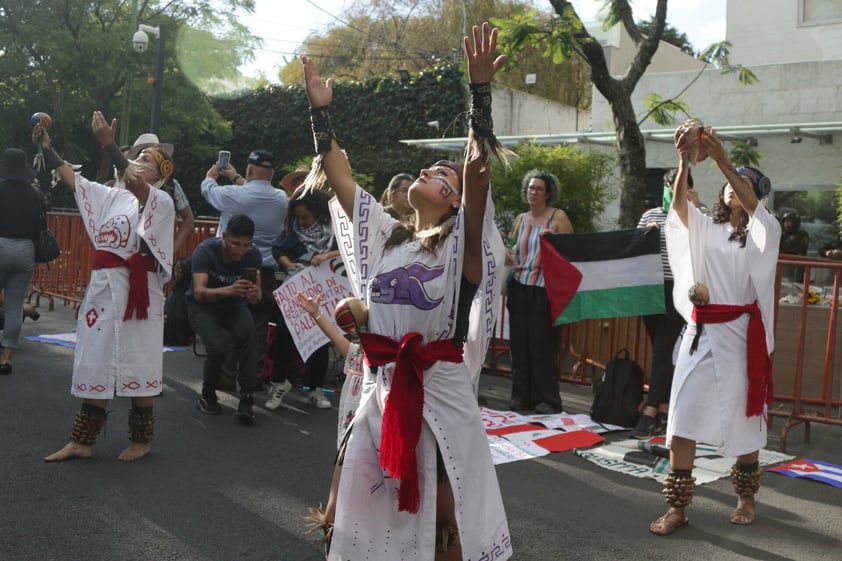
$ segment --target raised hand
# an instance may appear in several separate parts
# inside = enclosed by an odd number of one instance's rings
[[[685,163],[689,163],[691,154],[692,154],[696,142],[686,130],[679,128],[674,135],[674,143],[679,155],[680,160]]]
[[[95,137],[103,146],[113,143],[116,137],[117,123],[116,119],[113,119],[109,125],[102,112],[98,111],[94,111],[92,119],[92,130]]]
[[[314,62],[310,57],[302,54],[301,59],[304,69],[305,90],[311,107],[323,107],[330,104],[332,100],[334,82],[333,78],[329,78],[325,81],[322,81]]]
[[[299,306],[309,313],[312,316],[318,315],[320,309],[321,295],[320,293],[314,298],[309,297],[300,292],[297,294],[297,298]]]
[[[468,36],[464,37],[464,47],[468,68],[469,79],[471,83],[485,83],[490,82],[493,76],[507,57],[503,55],[495,57],[494,53],[496,46],[498,31],[497,27],[491,30],[488,22],[484,22],[481,27],[475,25],[472,29],[473,47]]]
[[[721,141],[712,129],[707,129],[703,141],[708,154],[717,163],[729,161],[728,156]]]
[[[38,124],[33,128],[32,135],[32,140],[33,144],[42,146],[43,148],[47,149],[50,147],[51,141],[50,137],[46,129],[42,127],[42,125]]]

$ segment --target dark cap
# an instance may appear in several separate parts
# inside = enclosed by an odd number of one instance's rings
[[[247,162],[252,165],[265,168],[273,168],[275,161],[274,155],[268,151],[260,149],[255,149],[249,154]]]
[[[3,154],[0,163],[0,178],[27,183],[31,181],[35,178],[36,174],[35,170],[29,166],[27,159],[27,155],[23,150],[16,148],[7,148]]]

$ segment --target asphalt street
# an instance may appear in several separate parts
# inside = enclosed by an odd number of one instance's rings
[[[235,395],[226,393],[221,400],[226,413],[219,417],[204,416],[196,408],[203,362],[189,351],[164,354],[165,392],[155,403],[158,419],[152,454],[135,463],[121,463],[115,459],[127,443],[127,400],[114,400],[105,435],[100,435],[92,459],[46,464],[42,458],[66,443],[79,402],[69,395],[73,350],[60,346],[24,341],[13,359],[14,373],[0,378],[0,561],[159,561],[315,561],[321,559],[320,536],[306,533],[302,518],[308,506],[326,501],[336,443],[338,397],[333,395],[334,409],[319,410],[293,400],[274,413],[260,407],[267,396],[259,396],[255,425],[239,426],[234,419]],[[750,527],[734,526],[727,521],[735,502],[729,478],[698,487],[689,513],[690,525],[665,538],[650,534],[647,524],[665,511],[660,483],[607,471],[567,452],[498,466],[497,471],[512,534],[515,561],[578,560],[771,560],[838,561],[842,556],[842,490],[812,481],[765,473],[758,499],[758,520]],[[803,442],[804,428],[791,430],[788,453],[842,465],[842,428],[814,424],[810,443]],[[58,302],[53,312],[41,301],[39,322],[25,321],[24,335],[72,332],[75,310]],[[483,375],[479,394],[487,407],[504,410],[511,382],[505,378]],[[566,412],[586,412],[590,399],[590,388],[561,384]],[[769,449],[777,450],[781,419],[770,432]],[[608,438],[625,438],[625,432]]]

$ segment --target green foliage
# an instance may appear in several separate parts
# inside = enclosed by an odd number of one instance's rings
[[[744,86],[756,85],[759,81],[755,74],[748,68],[741,65],[732,65],[729,61],[729,56],[732,45],[729,41],[720,41],[709,46],[698,55],[698,58],[712,64],[716,67],[720,69],[723,74],[737,73],[739,83]]]
[[[644,100],[644,103],[650,110],[641,122],[650,117],[658,124],[664,126],[670,126],[689,118],[689,106],[683,100],[683,96],[673,99],[664,100],[657,94],[653,93],[649,93]],[[678,112],[684,115],[680,117],[675,117]]]
[[[736,141],[729,152],[729,157],[733,164],[739,166],[748,166],[759,167],[759,162],[765,155],[756,150],[746,142]]]
[[[591,232],[600,230],[602,225],[596,222],[609,202],[617,197],[617,190],[609,181],[616,166],[616,157],[602,152],[582,150],[575,146],[561,145],[552,147],[524,144],[513,149],[519,157],[510,160],[511,169],[507,172],[499,166],[493,166],[491,174],[491,183],[498,221],[507,234],[516,215],[529,209],[521,196],[521,183],[525,174],[534,168],[548,171],[558,176],[561,186],[560,200],[555,206],[566,211],[576,232]]]
[[[331,112],[337,135],[348,156],[360,185],[376,194],[384,188],[390,177],[399,172],[413,173],[437,159],[454,155],[416,148],[399,143],[400,139],[429,137],[431,130],[427,122],[434,121],[441,123],[447,136],[463,136],[466,132],[460,117],[466,106],[465,78],[459,68],[445,64],[414,75],[405,83],[393,75],[356,82],[337,82]],[[215,101],[215,107],[232,125],[230,144],[218,147],[232,150],[232,163],[237,166],[244,162],[251,148],[264,148],[272,151],[285,169],[292,170],[302,161],[308,162],[313,153],[313,143],[309,120],[308,103],[302,86],[272,86],[251,92],[244,97]]]
[[[34,152],[30,137],[29,116],[38,111],[48,112],[54,121],[50,133],[59,152],[69,161],[82,164],[86,177],[106,179],[107,165],[100,171],[100,150],[89,129],[93,110],[102,110],[108,118],[118,118],[118,141],[129,142],[149,129],[152,87],[148,80],[154,72],[157,39],[150,37],[149,51],[137,54],[132,48],[131,3],[118,0],[94,0],[87,2],[68,2],[64,0],[3,0],[0,21],[0,140],[4,146],[17,145]],[[202,177],[218,151],[218,143],[229,137],[231,131],[196,84],[206,80],[231,77],[231,70],[250,55],[254,42],[247,30],[228,15],[237,10],[253,10],[253,0],[186,0],[179,2],[152,0],[138,3],[137,22],[165,29],[165,52],[160,139],[175,144],[176,172],[192,203],[199,199],[197,179]],[[196,51],[214,49],[201,65],[184,62],[203,60]],[[54,201],[61,206],[75,206],[70,198]],[[198,71],[199,79],[185,67]],[[224,41],[215,39],[217,35],[226,37]]]
[[[695,51],[686,34],[667,24],[666,23],[661,36],[661,40],[677,47],[685,53],[691,56],[695,56]],[[654,14],[650,19],[637,22],[637,26],[643,34],[650,36],[654,30]]]

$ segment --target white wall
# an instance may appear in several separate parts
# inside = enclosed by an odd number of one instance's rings
[[[494,128],[496,136],[503,136],[560,133],[586,129],[590,126],[589,111],[578,111],[578,122],[576,108],[526,93],[502,87],[494,86],[493,97]]]
[[[732,43],[730,62],[747,66],[823,60],[842,59],[842,21],[819,23],[801,23],[800,11],[804,2],[811,2],[815,0],[729,0],[727,4],[726,39]]]
[[[755,86],[740,86],[734,74],[722,74],[716,69],[708,69],[684,96],[691,113],[712,127],[745,125],[831,122],[842,121],[842,60],[763,66],[753,69],[761,82]],[[798,186],[835,186],[842,175],[842,134],[837,134],[832,145],[821,146],[817,140],[804,137],[801,144],[791,144],[789,135],[777,136],[758,136],[759,146],[755,149],[764,155],[759,166],[772,180],[773,187],[792,189]],[[695,71],[644,75],[632,98],[639,115],[646,111],[642,99],[650,92],[656,92],[663,98],[674,96],[696,76]],[[722,181],[722,175],[709,162],[703,162],[692,170],[704,200],[710,203]],[[675,151],[670,144],[647,142],[647,167],[671,167],[675,165]],[[594,89],[593,116],[594,130],[612,130],[610,108],[604,98]],[[644,130],[662,128],[652,121],[641,124]]]

